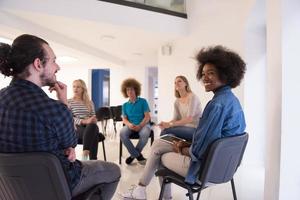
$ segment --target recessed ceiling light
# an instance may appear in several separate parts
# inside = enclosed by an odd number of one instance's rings
[[[1,37],[0,38],[0,42],[3,43],[10,44],[10,46],[13,42],[13,41],[7,38]]]
[[[116,38],[112,35],[103,35],[99,38],[102,40],[113,40]]]
[[[70,63],[78,61],[78,59],[70,56],[58,56],[56,60],[58,61],[56,62],[66,63]]]
[[[134,56],[142,56],[144,54],[137,52],[133,53]]]

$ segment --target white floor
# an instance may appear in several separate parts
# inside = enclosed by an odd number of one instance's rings
[[[235,175],[235,183],[238,200],[263,200],[264,171],[262,167],[252,166],[246,166],[242,164],[238,170]],[[118,200],[123,199],[117,194],[123,192],[127,190],[132,184],[137,184],[139,178],[143,170],[143,166],[140,165],[135,162],[131,166],[126,165],[125,160],[129,155],[125,147],[123,147],[123,152],[122,165],[120,165],[122,176],[113,200]],[[220,185],[211,187],[202,191],[200,199],[203,200],[232,200],[233,198],[230,183]],[[107,161],[112,162],[118,164],[119,154],[119,137],[113,138],[108,136],[105,142]],[[155,176],[147,189],[147,200],[157,200],[159,195],[160,188],[159,185],[158,180]],[[172,187],[173,199],[176,200],[181,200],[188,199],[185,195],[187,191],[175,185]],[[103,159],[102,143],[99,143],[98,155],[98,159]],[[76,149],[77,157],[80,158],[81,156],[82,145],[79,145]],[[143,152],[143,153],[146,158],[150,149],[150,144],[148,143]],[[112,128],[109,128],[109,135],[113,135]],[[159,135],[159,131],[155,130],[155,136]]]

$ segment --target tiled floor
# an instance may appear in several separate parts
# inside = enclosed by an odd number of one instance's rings
[[[263,195],[264,173],[263,169],[255,166],[246,166],[242,164],[235,175],[235,182],[237,194],[239,200],[263,200]],[[127,190],[132,184],[136,184],[143,170],[143,166],[139,165],[135,161],[133,165],[129,166],[125,164],[125,159],[128,155],[127,149],[123,148],[123,156],[122,165],[120,165],[122,176],[118,187],[113,200],[118,200],[123,199],[117,194]],[[230,183],[225,184],[211,187],[205,190],[201,194],[201,200],[233,200]],[[107,158],[108,161],[118,164],[119,152],[119,137],[111,139],[108,136],[105,142]],[[158,180],[155,176],[147,189],[147,200],[154,200],[158,199],[160,188]],[[174,200],[181,200],[188,199],[185,195],[186,191],[179,187],[174,185],[172,188]],[[99,153],[98,158],[103,159],[102,145],[99,142]],[[77,155],[80,159],[81,155],[82,144],[80,145],[76,149]],[[149,142],[143,151],[146,158],[150,148]],[[158,129],[154,132],[158,135]]]

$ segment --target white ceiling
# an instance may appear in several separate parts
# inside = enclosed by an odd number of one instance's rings
[[[54,50],[58,56],[71,56],[79,59],[74,63],[69,65],[90,66],[125,65],[130,62],[141,61],[148,65],[155,65],[159,51],[162,45],[172,42],[178,38],[184,37],[185,33],[180,29],[185,29],[186,20],[181,18],[156,13],[117,5],[98,1],[77,1],[83,4],[73,5],[62,5],[62,1],[48,1],[28,0],[26,4],[22,1],[14,0],[2,0],[0,3],[0,36],[13,39],[20,34],[25,33],[35,34],[49,41]],[[51,8],[56,5],[60,6],[60,10]],[[94,8],[100,4],[99,8]],[[81,7],[86,5],[86,8]]]

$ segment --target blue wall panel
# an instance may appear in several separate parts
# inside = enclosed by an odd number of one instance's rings
[[[92,72],[92,101],[93,101],[95,105],[95,109],[98,110],[96,109],[103,106],[107,106],[108,105],[103,105],[104,101],[103,102],[104,96],[103,91],[103,84],[105,80],[105,77],[109,77],[110,73],[109,70],[99,69],[93,69]]]

